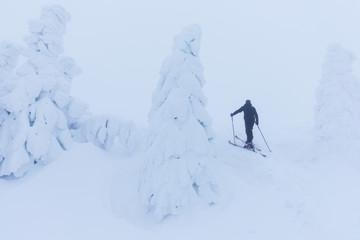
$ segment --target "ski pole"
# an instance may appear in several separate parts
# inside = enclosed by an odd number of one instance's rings
[[[267,148],[269,149],[270,153],[271,151],[263,135],[261,130],[257,124],[257,126],[258,128],[267,146]]]
[[[234,144],[236,144],[235,139],[235,135],[234,126],[233,117],[231,117],[232,121],[232,125],[233,133]]]

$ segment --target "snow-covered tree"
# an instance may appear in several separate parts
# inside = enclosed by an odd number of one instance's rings
[[[136,148],[135,144],[140,144],[139,139],[136,139],[137,135],[137,130],[132,122],[122,120],[115,116],[105,115],[96,115],[89,118],[85,121],[81,123],[80,127],[76,133],[75,131],[75,136],[77,136],[77,140],[81,142],[90,142],[101,148],[105,150],[109,150],[115,143],[118,143],[126,149],[130,151],[130,153]]]
[[[149,116],[150,127],[149,146],[142,180],[140,186],[140,190],[142,201],[148,211],[154,213],[158,220],[170,215],[175,215],[182,208],[191,206],[200,199],[211,205],[216,202],[216,186],[210,176],[208,167],[215,156],[212,142],[214,137],[211,127],[211,119],[205,108],[207,103],[206,99],[202,92],[205,81],[203,74],[203,68],[199,59],[199,53],[201,30],[198,25],[189,25],[176,37],[172,54],[164,61],[160,73],[161,77],[152,99],[152,106]]]
[[[123,120],[116,116],[112,115],[94,115],[90,113],[88,105],[84,102],[78,99],[72,98],[70,104],[67,105],[65,112],[68,121],[68,125],[73,138],[76,142],[85,143],[89,142],[105,150],[110,150],[114,145],[119,144],[123,150],[124,153],[131,155],[137,150],[141,150],[143,143],[143,131],[137,128],[133,122]]]
[[[352,67],[355,58],[351,52],[343,48],[339,44],[335,44],[328,47],[327,52],[323,66],[323,73],[317,89],[316,96],[317,103],[315,109],[315,128],[314,130],[316,147],[321,154],[339,152],[346,152],[346,150],[352,151],[358,148],[360,141],[360,129],[358,125],[360,122],[360,80],[353,74]]]
[[[85,143],[92,143],[96,146],[101,148],[104,150],[110,150],[115,144],[122,148],[122,152],[132,156],[137,151],[141,151],[143,146],[144,138],[144,131],[137,128],[133,122],[124,120],[114,115],[94,115],[89,112],[88,104],[78,99],[72,98],[70,104],[66,106],[65,112],[68,121],[68,125],[73,138],[76,142]]]
[[[0,105],[8,114],[1,127],[0,136],[0,176],[8,175],[21,176],[33,165],[37,163],[45,164],[57,157],[60,152],[69,148],[72,142],[64,110],[71,100],[70,95],[71,79],[80,72],[71,58],[63,57],[63,35],[65,31],[66,24],[70,19],[69,14],[60,6],[44,7],[40,19],[29,22],[30,34],[25,40],[27,45],[22,54],[28,60],[18,68],[16,77],[5,94],[0,97]]]

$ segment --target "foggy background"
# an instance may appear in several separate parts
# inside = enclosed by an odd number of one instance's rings
[[[0,41],[5,40],[24,44],[21,39],[29,34],[27,21],[40,18],[42,6],[56,4],[63,6],[71,14],[72,20],[67,26],[64,45],[65,49],[64,55],[72,57],[82,70],[82,74],[73,80],[72,95],[88,102],[91,112],[118,115],[127,120],[131,120],[143,126],[147,126],[147,119],[151,104],[151,96],[158,82],[160,68],[163,61],[172,51],[173,38],[187,25],[195,23],[200,25],[202,32],[200,59],[203,64],[206,83],[203,91],[208,100],[207,110],[214,120],[214,128],[224,127],[231,128],[231,119],[229,115],[243,105],[246,99],[251,99],[259,114],[261,128],[274,139],[279,131],[285,132],[295,127],[312,126],[312,121],[316,86],[321,77],[322,65],[327,46],[333,43],[339,43],[353,52],[355,56],[360,57],[360,2],[355,0],[323,0],[317,1],[307,0],[297,1],[275,0],[271,1],[261,0],[252,1],[226,0],[211,1],[201,0],[184,0],[180,1],[158,0],[151,1],[141,0],[128,1],[102,0],[83,1],[19,0],[6,1],[2,0],[0,4]],[[235,116],[236,128],[242,131],[243,125],[242,116]],[[358,60],[354,64],[355,75],[360,76],[360,64]]]

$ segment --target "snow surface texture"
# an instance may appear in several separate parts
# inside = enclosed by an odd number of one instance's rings
[[[169,215],[176,215],[180,209],[188,207],[195,204],[199,197],[211,206],[216,200],[216,185],[211,179],[207,167],[213,161],[214,153],[212,149],[213,133],[211,129],[211,119],[206,110],[206,100],[201,90],[205,82],[203,75],[203,69],[198,56],[199,52],[201,33],[200,27],[196,25],[189,25],[176,37],[172,54],[164,61],[160,73],[161,77],[158,85],[153,95],[152,106],[149,117],[150,125],[149,146],[142,180],[140,186],[142,201],[148,211],[154,213],[159,220]]]
[[[358,151],[360,140],[360,129],[358,125],[360,121],[360,80],[352,73],[352,64],[355,58],[351,52],[343,48],[339,44],[335,44],[328,47],[326,57],[323,66],[323,74],[316,92],[317,103],[315,109],[315,139],[317,151],[321,155],[325,154],[336,158],[343,159],[350,153],[350,157],[354,157],[352,152]],[[337,156],[338,152],[342,156]]]

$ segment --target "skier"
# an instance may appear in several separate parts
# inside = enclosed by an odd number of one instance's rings
[[[259,123],[258,115],[256,111],[256,110],[252,105],[250,100],[246,100],[245,104],[239,109],[229,115],[232,117],[237,114],[241,112],[244,112],[245,129],[247,137],[244,148],[254,148],[252,141],[253,139],[253,131],[254,122],[257,126]]]

